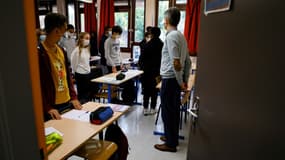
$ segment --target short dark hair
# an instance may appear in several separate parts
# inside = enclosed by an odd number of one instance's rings
[[[104,32],[108,31],[108,29],[112,28],[109,26],[105,26],[104,28]]]
[[[64,15],[56,13],[48,13],[46,16],[44,21],[45,25],[45,29],[46,33],[49,33],[56,28],[60,28],[60,27],[64,26],[64,25],[66,22],[66,17]]]
[[[67,26],[67,30],[71,29],[75,29],[73,25],[72,24],[68,24]]]
[[[164,12],[164,16],[167,20],[168,19],[170,25],[174,26],[178,26],[180,19],[180,13],[179,9],[176,8],[176,7],[172,7],[170,8]]]
[[[152,27],[150,31],[150,33],[154,36],[152,37],[156,37],[156,38],[160,36],[161,32],[160,28],[156,27]]]
[[[150,32],[153,27],[151,26],[147,26],[146,29],[147,32]]]
[[[112,33],[117,33],[122,34],[122,28],[121,27],[117,25],[118,26],[113,26],[112,29]]]

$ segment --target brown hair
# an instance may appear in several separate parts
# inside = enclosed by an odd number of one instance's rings
[[[79,35],[77,43],[77,45],[79,48],[79,55],[81,55],[82,48],[84,48],[83,44],[83,40],[85,36],[85,35],[89,34],[87,35],[91,35],[87,32],[81,32]],[[90,46],[87,47],[90,48]]]

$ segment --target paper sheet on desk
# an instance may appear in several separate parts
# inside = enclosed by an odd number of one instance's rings
[[[81,121],[88,122],[90,121],[90,113],[89,111],[79,110],[78,110],[73,109],[71,110],[68,112],[67,112],[62,115],[63,118],[72,119]]]
[[[102,77],[100,78],[102,81],[109,82],[115,81],[117,80],[113,77]]]
[[[128,106],[126,105],[122,105],[110,104],[110,108],[111,107],[113,111],[118,112],[123,112],[127,110],[128,108]]]
[[[49,127],[45,128],[45,136],[46,136],[54,132],[58,133],[60,136],[64,136],[62,135],[64,134],[52,127]]]

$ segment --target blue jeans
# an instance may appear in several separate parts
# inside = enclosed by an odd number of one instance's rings
[[[160,93],[161,99],[161,110],[162,118],[164,125],[164,129],[166,140],[166,145],[169,147],[175,148],[178,144],[179,133],[180,107],[181,100],[180,99],[180,95],[181,89],[178,83],[177,82],[176,78],[171,78],[169,79],[162,79],[161,94]]]

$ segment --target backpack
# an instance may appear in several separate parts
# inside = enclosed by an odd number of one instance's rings
[[[127,160],[127,158],[129,151],[129,146],[128,141],[126,136],[119,126],[115,124],[111,124],[106,130],[105,135],[105,140],[111,141],[117,144],[118,148],[115,152],[109,159],[110,160]]]
[[[136,97],[136,88],[135,88],[133,80],[130,80],[126,82],[122,85],[122,89],[123,88],[121,96],[124,104],[132,105]]]

